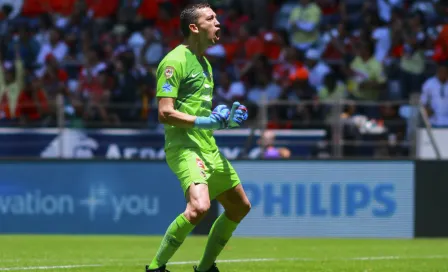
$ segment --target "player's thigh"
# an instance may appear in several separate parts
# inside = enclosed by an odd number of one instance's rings
[[[211,199],[215,199],[219,195],[235,187],[241,183],[240,179],[237,173],[229,161],[228,161],[223,154],[218,151],[213,153],[213,165],[214,167],[213,172],[208,181],[210,196]]]
[[[166,160],[170,168],[179,180],[185,196],[187,196],[188,190],[192,183],[197,184],[203,184],[207,185],[210,174],[211,164],[209,163],[209,159],[207,159],[207,155],[203,153],[196,149],[178,149],[176,150],[170,150],[166,152]]]

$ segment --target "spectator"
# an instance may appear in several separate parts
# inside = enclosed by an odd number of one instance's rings
[[[420,91],[423,73],[425,68],[425,60],[424,51],[421,45],[418,41],[418,37],[414,34],[410,34],[410,36],[406,38],[406,42],[403,47],[403,51],[402,56],[400,60],[400,67],[401,71],[400,82],[401,91],[400,92],[402,99],[410,99],[410,94],[415,93]]]
[[[427,113],[430,117],[430,121],[433,126],[448,126],[448,62],[441,62],[438,66],[436,75],[428,79],[423,85],[421,97],[421,102],[426,108]]]
[[[101,61],[101,49],[97,46],[91,46],[85,53],[86,58],[85,66],[83,66],[79,75],[78,89],[76,93],[79,97],[83,99],[87,99],[92,94],[96,92],[102,92],[102,88],[99,82],[99,73],[107,68],[107,64]]]
[[[392,19],[393,10],[395,9],[399,9],[403,8],[403,0],[376,0],[376,2],[378,13],[379,18],[383,21],[389,23]]]
[[[35,36],[36,41],[40,43],[40,46],[51,43],[50,42],[50,35],[51,29],[55,28],[54,27],[54,23],[50,14],[46,13],[42,13],[39,17],[38,26],[38,30]]]
[[[338,21],[341,17],[341,13],[340,15],[341,8],[340,4],[341,0],[316,0],[316,2],[319,6],[322,12],[322,25],[325,27],[332,24],[337,24]]]
[[[161,32],[163,45],[169,48],[173,48],[178,45],[181,41],[180,22],[179,16],[172,16],[172,10],[169,5],[165,3],[159,5],[159,9],[158,17],[155,23],[157,29]]]
[[[254,58],[263,53],[264,48],[264,44],[262,39],[256,35],[253,29],[251,29],[249,25],[241,25],[239,29],[238,35],[225,45],[226,49],[226,53],[229,61],[235,61],[238,66],[238,62],[244,61],[248,61],[253,58]]]
[[[308,49],[305,55],[305,59],[306,67],[309,72],[309,82],[311,86],[317,90],[320,90],[324,83],[324,79],[327,74],[331,72],[330,68],[325,62],[321,60],[321,57],[318,51],[314,49]]]
[[[274,66],[273,77],[277,84],[284,86],[289,84],[290,76],[294,75],[298,69],[303,68],[303,63],[298,60],[297,51],[292,47],[285,47],[280,57],[278,63]]]
[[[217,0],[212,2],[220,7],[216,12],[222,24],[221,42],[207,50],[206,55],[212,65],[215,87],[215,103],[248,99],[251,117],[257,116],[261,97],[265,94],[269,100],[283,100],[288,106],[268,106],[268,128],[282,129],[301,128],[327,128],[322,119],[328,124],[336,120],[339,110],[328,105],[342,98],[347,98],[375,102],[384,97],[407,99],[410,93],[420,91],[421,84],[427,75],[432,75],[430,58],[436,61],[448,60],[448,26],[446,22],[446,1],[405,0],[339,0],[249,1]],[[29,86],[16,96],[6,88],[0,88],[2,105],[9,117],[24,111],[39,123],[39,108],[35,101],[43,101],[43,92],[47,94],[49,114],[54,114],[52,106],[58,93],[64,94],[67,118],[73,127],[90,127],[94,121],[109,126],[132,126],[136,123],[146,125],[157,120],[146,121],[152,106],[156,104],[154,97],[155,81],[152,75],[164,53],[180,42],[178,10],[181,6],[192,1],[176,0],[123,0],[68,0],[46,1],[24,0],[22,12],[14,7],[20,6],[21,1],[7,0],[12,6],[3,5],[0,14],[4,20],[0,23],[0,31],[3,35],[1,51],[5,61],[15,59],[15,37],[19,37],[21,58],[26,68],[33,71],[35,63],[41,66],[32,72],[41,79],[42,89],[31,93]],[[434,81],[428,80],[422,95],[434,124],[444,124],[444,95],[433,89]],[[386,126],[396,117],[394,107],[378,108],[366,113],[366,107],[358,106],[357,112],[365,114],[365,118],[382,117]],[[14,69],[6,62],[5,76],[10,87],[14,84]],[[439,67],[436,79],[442,87],[443,68]],[[386,93],[385,82],[391,91],[396,89],[396,98]],[[23,111],[22,106],[27,99],[33,105]],[[271,14],[280,6],[280,10],[275,19]],[[349,154],[359,154],[354,146]],[[353,141],[362,140],[357,134]],[[371,41],[373,46],[363,46]],[[37,99],[30,99],[35,92]],[[338,74],[341,69],[345,78]]]
[[[389,53],[392,43],[390,29],[386,23],[380,19],[376,13],[366,17],[369,27],[369,31],[371,34],[371,39],[375,44],[374,51],[374,55],[377,61],[382,64],[385,60]]]
[[[40,46],[38,42],[33,37],[31,32],[27,26],[23,25],[19,27],[18,36],[15,36],[19,43],[19,48],[20,54],[25,66],[31,67],[35,64],[38,54],[40,50]],[[7,53],[8,59],[13,59],[15,54],[15,45],[17,41],[13,39],[8,43]]]
[[[240,31],[241,26],[246,24],[250,22],[250,17],[247,15],[242,13],[242,12],[241,8],[237,5],[232,5],[227,12],[227,16],[222,20],[224,28],[228,31],[229,34],[233,36],[237,36],[239,31]]]
[[[142,95],[147,87],[147,78],[145,73],[135,65],[134,59],[128,55],[123,55],[117,59],[114,64],[114,83],[112,87],[110,104],[111,112],[116,123],[120,124],[124,122],[134,122],[140,119],[141,99]]]
[[[385,87],[386,78],[384,72],[383,67],[373,55],[373,48],[371,43],[362,43],[356,57],[352,62],[348,73],[349,77],[349,89],[353,97],[357,99],[364,100],[377,101],[380,97]]]
[[[275,140],[276,136],[274,131],[270,130],[265,130],[260,138],[257,142],[259,147],[252,150],[250,156],[251,158],[270,159],[287,159],[291,157],[291,152],[288,148],[284,147],[280,147],[276,145]]]
[[[318,40],[319,36],[319,25],[321,17],[321,11],[320,9],[313,0],[298,0],[298,6],[293,9],[290,16],[289,21],[290,36],[291,44],[296,48],[302,51],[309,49]]]
[[[8,32],[8,30],[10,23],[11,17],[13,17],[12,10],[13,12],[13,7],[9,4],[3,4],[5,5],[1,5],[0,16],[0,35],[2,36],[6,36]]]
[[[242,81],[232,81],[228,72],[224,71],[220,71],[220,85],[216,89],[216,97],[217,103],[221,103],[230,104],[234,101],[240,101],[245,100],[246,94],[246,89]]]
[[[281,100],[292,101],[298,102],[305,101],[305,103],[297,103],[297,105],[284,107],[280,109],[278,109],[280,118],[283,119],[296,120],[300,120],[300,122],[294,122],[293,127],[296,128],[310,127],[311,120],[314,120],[314,105],[307,103],[311,100],[317,99],[316,90],[311,87],[308,80],[309,76],[309,73],[306,68],[302,67],[302,68],[296,70],[296,72],[290,76],[291,85],[284,87],[281,96]]]
[[[106,69],[100,69],[97,74],[95,81],[94,89],[91,89],[88,95],[85,100],[85,106],[83,120],[90,120],[99,121],[104,124],[109,124],[113,122],[107,110],[109,106],[110,96],[111,95],[110,88],[110,83],[108,79],[109,78]]]
[[[353,51],[352,44],[352,40],[347,24],[344,22],[340,22],[336,28],[332,29],[323,35],[319,42],[318,49],[322,56],[322,58],[333,62],[338,61],[340,62],[345,60],[348,55]]]
[[[48,100],[45,91],[41,88],[39,79],[33,76],[26,76],[25,83],[23,91],[19,94],[16,117],[18,115],[21,125],[29,126],[33,126],[38,125],[38,121],[40,121],[49,113],[49,109]]]
[[[24,66],[20,56],[19,45],[16,41],[14,48],[15,48],[15,61],[14,65],[10,64],[6,64],[4,69],[2,64],[0,67],[0,119],[13,120],[17,118],[16,113],[17,104],[20,93],[23,89],[24,83]],[[3,60],[3,58],[0,53],[0,59]]]
[[[382,151],[384,155],[391,157],[401,157],[406,155],[406,151],[403,147],[403,143],[406,139],[406,122],[403,118],[399,116],[399,106],[387,104],[380,107],[381,111],[381,119],[388,132],[383,135],[385,136],[384,143],[386,143]]]
[[[44,65],[46,57],[50,54],[52,54],[58,61],[59,62],[63,60],[68,52],[68,47],[65,43],[61,38],[61,35],[58,29],[54,28],[50,30],[50,34],[49,41],[42,44],[39,54],[37,58],[37,63],[40,65]]]
[[[440,28],[442,29],[441,30],[435,42],[434,54],[432,58],[435,61],[443,61],[448,60],[448,24],[446,24]]]
[[[336,104],[342,102],[339,100],[345,99],[347,96],[346,86],[342,81],[338,80],[334,73],[328,73],[324,79],[324,83],[318,93],[319,99],[321,101],[323,109],[323,116],[327,124],[331,124],[334,122],[339,120],[339,115],[341,110],[338,107],[343,105]]]
[[[66,91],[68,80],[68,75],[66,71],[62,68],[60,66],[57,60],[53,55],[49,54],[46,58],[45,66],[44,70],[40,70],[37,74],[42,80],[42,84],[45,91],[51,101],[55,101],[57,94],[62,94],[66,93]]]
[[[255,57],[254,61],[252,61],[250,70],[248,73],[249,78],[248,79],[249,88],[247,96],[247,100],[252,103],[260,105],[265,101],[269,101],[276,100],[280,97],[282,89],[279,85],[272,81],[272,69],[268,62],[267,58],[265,56]]]
[[[161,42],[160,41],[160,35],[152,28],[148,27],[144,29],[143,36],[145,40],[144,44],[140,53],[144,64],[148,67],[156,68],[159,62],[163,57],[164,50]]]

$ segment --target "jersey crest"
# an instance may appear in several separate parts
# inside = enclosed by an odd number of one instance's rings
[[[166,79],[168,79],[172,77],[174,73],[174,67],[170,66],[167,66],[165,69],[165,70],[164,74]]]

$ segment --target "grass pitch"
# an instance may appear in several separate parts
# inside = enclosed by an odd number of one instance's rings
[[[448,271],[448,240],[370,240],[348,239],[295,239],[259,238],[239,238],[233,237],[220,257],[219,269],[224,272],[265,272],[270,271],[281,272],[310,272],[319,271],[334,272],[338,271],[355,272],[436,272]],[[11,236],[0,236],[0,271],[95,272],[143,272],[145,264],[149,263],[159,244],[161,237],[111,236],[39,236],[13,235]],[[192,266],[200,258],[206,242],[206,237],[189,237],[177,253],[168,267],[171,272],[193,272]]]

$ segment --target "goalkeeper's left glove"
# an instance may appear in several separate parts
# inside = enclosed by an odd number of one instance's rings
[[[229,122],[228,128],[237,128],[243,125],[244,121],[248,120],[248,111],[246,107],[238,102],[234,102],[230,113]]]

